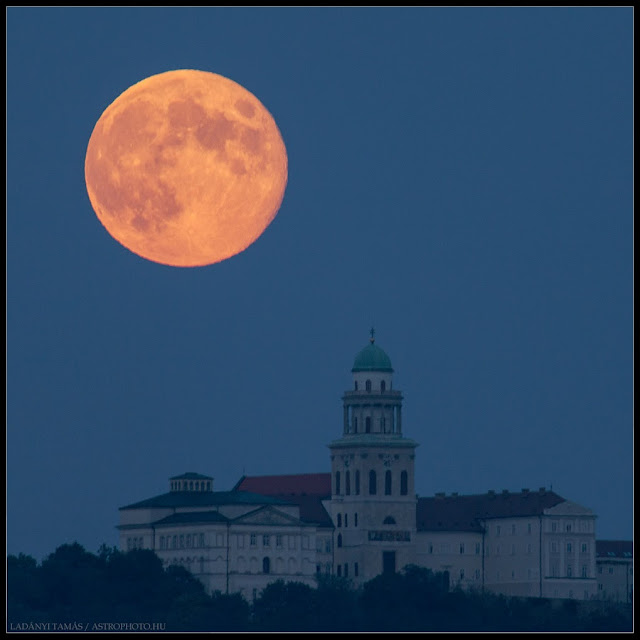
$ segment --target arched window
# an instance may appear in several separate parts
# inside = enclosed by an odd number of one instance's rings
[[[367,391],[371,391],[371,380],[366,380],[365,386],[366,390]]]
[[[265,574],[269,574],[270,572],[270,558],[268,557],[264,557],[263,560],[263,573]]]
[[[344,525],[346,529],[348,526],[348,515],[346,512],[344,515]]]
[[[386,384],[384,380],[381,381],[380,389],[381,387],[381,392],[384,392],[386,388]]]
[[[369,494],[372,495],[376,495],[377,491],[376,482],[376,474],[375,470],[371,470],[369,473]]]
[[[407,495],[408,491],[408,475],[406,471],[402,471],[401,474],[401,492],[400,490],[401,495]]]
[[[346,495],[350,495],[351,489],[350,476],[350,472],[348,469],[345,473],[345,493]]]
[[[357,380],[355,381],[354,382],[354,390],[358,391],[358,384]]]
[[[340,472],[336,470],[335,479],[335,494],[339,496],[341,488],[340,485]]]
[[[390,470],[387,470],[385,474],[385,495],[391,495],[392,491],[392,475]]]
[[[337,547],[342,547],[342,535],[340,534],[338,534],[337,541]]]
[[[370,433],[371,431],[371,419],[370,417],[366,417],[365,420],[365,431],[366,433]]]
[[[360,494],[360,471],[356,469],[355,474],[355,494],[358,495]]]
[[[388,516],[384,519],[383,524],[390,525],[395,525],[396,523],[395,519],[391,516]]]
[[[337,515],[337,527],[341,527],[342,525],[342,516],[339,512]]]

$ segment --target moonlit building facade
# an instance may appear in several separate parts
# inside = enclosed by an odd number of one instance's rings
[[[416,496],[414,484],[417,443],[403,434],[402,393],[393,388],[391,360],[372,339],[357,355],[352,368],[353,386],[343,394],[342,434],[329,444],[331,473],[242,477],[231,491],[214,491],[212,477],[190,472],[169,479],[169,492],[120,508],[120,549],[152,548],[167,566],[174,563],[185,567],[203,582],[208,591],[239,592],[251,600],[269,583],[281,579],[315,585],[318,573],[345,577],[358,586],[384,572],[392,572],[410,564],[448,573],[451,587],[482,589],[513,596],[588,599],[598,596],[596,560],[595,513],[546,489],[491,492],[477,495],[439,494],[425,498]]]

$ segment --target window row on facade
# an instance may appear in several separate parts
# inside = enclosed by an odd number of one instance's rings
[[[494,532],[496,537],[507,534],[514,535],[518,535],[526,532],[527,536],[532,534],[532,525],[529,521],[528,523],[520,525],[519,528],[514,522],[509,526],[499,525],[501,524],[495,525]]]
[[[350,578],[350,573],[349,568],[350,566],[348,562],[343,564],[338,564],[336,568],[336,573],[338,577]],[[352,564],[353,577],[359,577],[359,565],[357,561]]]
[[[378,487],[377,474],[375,470],[370,470],[368,476],[368,495],[377,495],[378,491]],[[387,470],[384,475],[384,495],[393,495],[393,475],[391,471]],[[401,471],[399,484],[400,486],[400,495],[408,495],[408,475],[407,471]],[[351,472],[348,470],[344,472],[344,495],[352,495],[351,476]],[[335,476],[335,495],[342,495],[342,476],[340,471],[336,471]],[[355,469],[353,479],[354,477],[353,495],[360,495],[360,471]]]
[[[205,481],[205,480],[196,481],[192,480],[176,480],[171,482],[170,486],[172,491],[211,491],[211,481],[209,480]]]
[[[457,545],[447,542],[440,543],[439,545],[435,545],[430,541],[427,546],[428,552],[430,554],[447,554],[456,553],[463,554],[470,554],[481,555],[481,543],[479,542],[473,544],[473,545],[461,542]]]
[[[198,548],[205,547],[205,533],[200,533],[198,534],[189,534],[161,535],[158,542],[160,550],[181,548]],[[224,546],[224,538],[222,534],[218,534],[217,546]]]
[[[572,541],[568,541],[564,543],[559,541],[549,541],[549,549],[550,553],[559,553],[563,548],[568,553],[575,553],[578,549],[580,554],[589,554],[589,542],[581,542],[577,544]]]
[[[369,378],[365,382],[365,390],[369,392],[372,391],[372,382]],[[380,391],[385,393],[386,389],[386,381],[381,379],[380,384]],[[358,392],[359,388],[358,382],[356,379],[354,382],[354,390]]]

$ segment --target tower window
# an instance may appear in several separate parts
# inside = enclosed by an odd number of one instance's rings
[[[355,474],[355,494],[358,495],[360,494],[360,471],[356,469]]]
[[[385,495],[391,495],[392,491],[392,475],[390,470],[387,470],[385,474]]]
[[[366,391],[370,392],[372,387],[371,386],[371,380],[366,380],[365,386],[366,390]]]
[[[340,534],[338,534],[337,541],[337,547],[342,547],[342,535]]]
[[[381,387],[381,392],[384,392],[386,388],[386,384],[384,380],[381,381],[380,389]]]
[[[340,494],[340,488],[341,490],[340,483],[340,472],[336,470],[335,479],[335,494],[338,495]]]
[[[370,433],[371,431],[371,419],[370,417],[366,417],[365,420],[365,431],[366,433]]]
[[[407,495],[408,493],[408,475],[406,471],[402,471],[401,473],[400,484],[401,484],[400,491],[401,495]]]
[[[337,527],[341,527],[342,525],[342,516],[339,512],[337,515]]]
[[[358,431],[358,422],[357,417],[354,417],[353,420],[353,429],[356,434]]]
[[[350,495],[351,489],[350,476],[350,472],[348,469],[345,473],[345,491],[346,495]]]
[[[376,495],[377,491],[376,480],[376,474],[375,470],[371,470],[369,474],[369,494],[372,495]]]

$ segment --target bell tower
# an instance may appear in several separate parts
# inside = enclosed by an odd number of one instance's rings
[[[393,389],[392,380],[393,370],[389,356],[375,343],[375,334],[372,328],[369,343],[356,355],[352,370],[352,388],[343,394],[343,436],[329,444],[332,474],[332,494],[329,506],[334,524],[334,574],[362,583],[383,572],[399,570],[411,561],[416,529],[416,497],[414,487],[414,466],[416,442],[402,435],[402,392]]]

